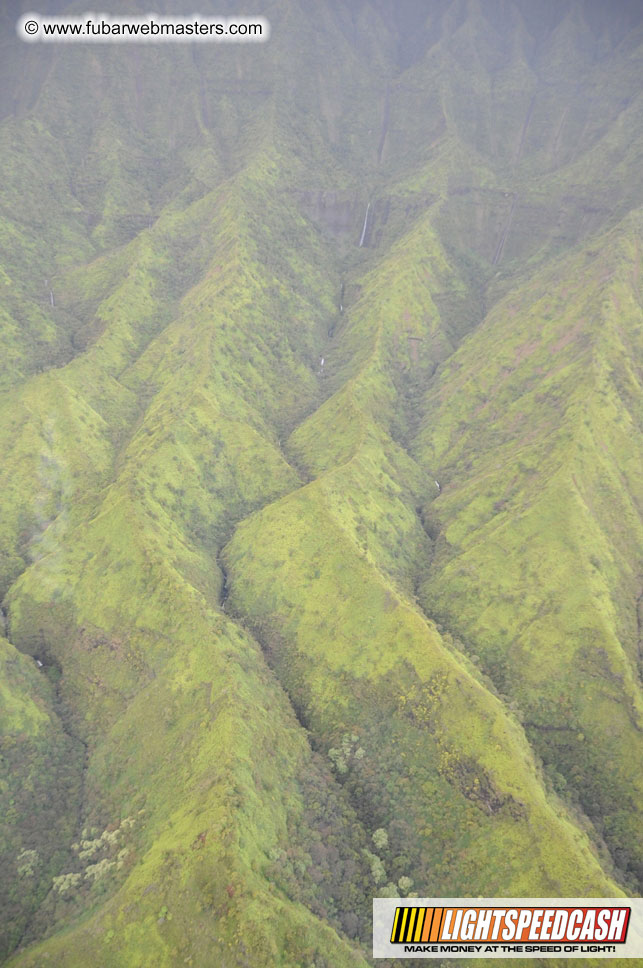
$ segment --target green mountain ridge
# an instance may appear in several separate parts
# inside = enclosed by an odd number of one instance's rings
[[[637,4],[549,3],[438,3],[278,0],[243,11],[268,16],[272,39],[262,46],[24,45],[12,38],[13,14],[4,13],[5,86],[0,101],[2,308],[0,368],[0,634],[0,860],[3,874],[0,956],[13,966],[337,965],[369,965],[372,896],[623,896],[641,891],[641,504],[641,128],[643,25]],[[239,14],[229,3],[215,3],[203,14]]]

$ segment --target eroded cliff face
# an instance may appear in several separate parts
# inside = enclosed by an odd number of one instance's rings
[[[641,890],[641,514],[641,68],[643,29],[637,4],[547,3],[308,3],[280,0],[266,11],[273,33],[264,46],[26,46],[13,39],[13,12],[5,12],[0,134],[3,271],[0,337],[0,593],[3,598],[0,858],[6,890],[0,952],[19,966],[108,964],[367,965],[373,895],[608,896]],[[239,13],[220,3],[203,14]]]

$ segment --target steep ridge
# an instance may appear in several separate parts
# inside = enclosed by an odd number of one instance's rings
[[[0,886],[0,901],[5,917],[0,943],[0,958],[4,958],[19,944],[28,921],[50,890],[52,878],[66,858],[66,846],[73,837],[77,819],[75,811],[80,801],[79,776],[82,770],[83,750],[81,744],[75,743],[64,733],[57,712],[54,691],[30,659],[22,655],[5,638],[0,638],[0,707],[2,711],[2,742],[0,748],[0,807],[3,823],[0,839],[0,861],[3,871],[12,871],[12,877],[4,877]]]
[[[412,579],[428,554],[427,542],[415,510],[421,495],[436,489],[391,436],[387,420],[401,409],[390,372],[410,360],[408,344],[395,351],[398,305],[381,300],[363,279],[361,299],[348,314],[346,328],[338,338],[336,355],[352,363],[353,374],[291,437],[289,446],[310,471],[321,476],[241,523],[226,550],[230,610],[246,617],[315,739],[335,763],[361,817],[390,834],[384,867],[396,880],[413,869],[419,891],[429,896],[439,888],[453,896],[466,889],[480,894],[485,887],[539,896],[568,891],[584,879],[584,891],[613,889],[586,841],[559,803],[549,802],[521,728],[453,645],[444,641],[412,599]],[[411,257],[397,277],[395,296],[411,305],[433,276],[428,248],[410,247]],[[360,341],[370,327],[367,359]],[[347,751],[342,745],[346,736],[356,738]],[[502,856],[498,869],[489,859]],[[400,255],[391,256],[400,270]]]
[[[523,4],[511,5],[512,33],[487,5],[439,4],[422,27],[381,3],[342,7],[293,1],[272,6],[273,40],[256,49],[113,50],[105,57],[77,49],[57,55],[2,130],[12,177],[6,196],[6,227],[15,257],[9,265],[6,389],[0,409],[2,588],[8,619],[11,700],[21,708],[2,735],[21,734],[27,780],[41,771],[55,803],[28,830],[7,813],[6,880],[28,886],[2,943],[24,945],[11,964],[152,964],[366,964],[373,893],[611,894],[639,890],[640,859],[631,848],[638,820],[636,761],[617,747],[624,737],[637,750],[639,689],[634,618],[639,479],[628,441],[638,405],[638,214],[624,218],[640,188],[628,173],[640,147],[637,28],[625,14],[610,26],[592,21],[586,4],[570,4],[541,34]],[[535,584],[531,598],[498,553],[489,575],[489,509],[507,519],[502,553]],[[521,549],[547,504],[560,510],[545,538]],[[497,384],[500,348],[510,354],[490,429],[485,403]],[[596,113],[583,112],[577,77],[591,80]],[[31,175],[46,205],[20,208]],[[527,450],[505,494],[519,434]],[[20,166],[38,151],[47,161],[37,172]],[[554,347],[566,366],[551,374],[546,359]],[[539,661],[539,651],[556,664],[557,681]],[[548,461],[545,487],[531,471]],[[358,246],[369,199],[369,228]],[[558,603],[560,583],[575,590]]]
[[[137,921],[167,909],[175,923],[160,934],[146,956],[172,965],[179,944],[193,937],[185,952],[238,947],[235,908],[242,903],[246,920],[252,919],[244,898],[254,895],[261,910],[248,956],[271,964],[278,942],[260,926],[268,909],[282,925],[277,949],[287,951],[302,928],[320,954],[330,946],[337,963],[354,963],[328,927],[311,928],[310,915],[271,899],[268,883],[253,870],[259,857],[278,859],[283,854],[289,825],[311,829],[320,788],[336,815],[338,863],[352,864],[353,879],[361,877],[362,856],[352,843],[365,839],[326,768],[315,758],[250,637],[223,616],[217,607],[221,586],[215,551],[233,519],[297,483],[297,476],[280,455],[276,434],[317,389],[311,368],[298,360],[315,357],[315,330],[326,333],[324,254],[313,243],[316,302],[306,302],[285,288],[288,272],[302,260],[291,250],[274,275],[251,275],[243,238],[226,242],[231,207],[237,235],[245,217],[234,197],[222,206],[215,200],[215,220],[220,232],[209,271],[181,302],[176,317],[118,379],[145,407],[115,455],[111,480],[66,515],[64,506],[43,534],[37,558],[12,587],[7,599],[12,637],[21,648],[62,666],[61,694],[71,728],[84,736],[90,747],[81,837],[44,908],[33,930],[85,907],[93,890],[121,887],[113,917],[136,898]],[[49,946],[60,963],[84,963],[95,927],[89,926]],[[332,917],[316,894],[352,891],[359,899],[366,894],[330,870],[322,893],[305,875],[312,907]],[[118,338],[119,321],[110,324],[89,352],[54,376],[61,384]],[[178,889],[185,856],[197,851],[190,890]],[[138,951],[136,937],[116,933],[110,953]],[[213,907],[231,923],[214,939],[208,927]],[[296,336],[297,358],[289,345],[284,310]],[[195,896],[204,916],[202,931],[193,925]],[[101,933],[111,936],[106,911],[100,915]],[[307,352],[302,319],[306,321],[311,346]],[[270,806],[278,787],[281,807]],[[239,353],[240,340],[255,351]],[[141,903],[142,890],[150,887],[151,895]],[[277,810],[268,826],[261,818]],[[344,900],[336,909],[354,911]],[[33,395],[45,407],[47,397]],[[236,842],[242,835],[247,852]]]
[[[67,728],[84,736],[89,746],[82,817],[74,848],[58,822],[47,824],[55,859],[53,890],[22,942],[44,933],[122,887],[112,917],[127,908],[134,931],[113,930],[100,918],[47,949],[57,962],[87,964],[97,931],[111,943],[107,957],[132,959],[140,949],[152,964],[174,964],[178,949],[187,945],[200,963],[214,949],[238,950],[238,910],[248,922],[250,897],[258,910],[246,957],[273,965],[277,952],[300,951],[303,936],[311,958],[354,964],[349,948],[319,917],[364,935],[368,916],[367,889],[357,887],[363,868],[360,829],[323,763],[315,756],[248,637],[219,613],[216,550],[234,518],[298,481],[279,453],[278,438],[301,406],[310,407],[317,386],[310,366],[330,309],[322,292],[334,273],[314,240],[301,244],[302,223],[293,210],[287,251],[265,236],[266,192],[253,190],[253,176],[210,197],[199,176],[217,171],[213,151],[198,160],[195,182],[131,243],[57,279],[55,308],[83,324],[74,362],[23,385],[6,402],[5,471],[9,499],[5,503],[5,589],[31,560],[9,601],[12,638],[52,670],[63,669],[59,686]],[[63,798],[53,737],[51,758],[44,776],[57,802]],[[316,304],[298,296],[291,277],[305,269]],[[103,245],[129,229],[112,220],[97,239]],[[10,871],[32,855],[17,843],[6,859]],[[334,841],[332,869],[316,828],[321,824]],[[285,224],[283,199],[274,191],[272,225]],[[315,863],[324,883],[309,878],[311,844],[319,842]],[[201,277],[205,280],[179,311],[180,298]],[[28,847],[40,846],[41,835],[29,830]],[[111,207],[98,178],[99,206]],[[111,170],[100,149],[98,172]],[[177,765],[183,761],[187,773],[177,785]],[[296,250],[313,253],[309,269]],[[269,153],[262,142],[259,154],[270,169]],[[122,187],[111,178],[109,191],[118,197]],[[141,350],[160,332],[164,341]],[[189,890],[181,873],[188,858]],[[214,223],[213,245],[204,244]],[[180,522],[171,518],[181,504]]]
[[[641,878],[640,830],[641,680],[636,606],[641,584],[642,493],[640,441],[642,300],[638,272],[641,242],[641,212],[636,212],[609,233],[504,298],[470,339],[452,356],[427,394],[425,418],[415,449],[421,460],[441,475],[442,492],[428,513],[437,537],[430,575],[420,593],[426,609],[467,641],[500,691],[516,703],[530,740],[542,756],[559,789],[567,788],[597,825],[636,890]]]

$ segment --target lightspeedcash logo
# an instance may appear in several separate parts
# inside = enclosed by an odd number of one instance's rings
[[[452,899],[410,900],[406,903],[390,899],[374,899],[374,957],[386,958],[463,956],[470,957],[643,957],[643,901],[639,899]]]

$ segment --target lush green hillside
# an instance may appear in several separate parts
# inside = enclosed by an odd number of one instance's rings
[[[242,11],[268,15],[273,35],[264,46],[20,45],[5,12],[0,107],[2,284],[0,288],[0,864],[0,956],[13,966],[353,966],[369,964],[372,896],[606,896],[641,893],[641,518],[642,282],[640,277],[643,19],[636,5],[501,3],[277,0]],[[221,1],[212,12],[240,13]]]
[[[636,212],[609,234],[545,272],[498,303],[485,322],[452,357],[427,395],[426,418],[418,438],[418,453],[428,466],[439,466],[444,481],[441,496],[426,512],[437,539],[431,569],[419,592],[423,607],[464,640],[499,690],[514,703],[531,743],[542,757],[555,787],[579,805],[594,820],[635,890],[642,872],[640,851],[641,707],[638,601],[641,593],[639,557],[641,547],[642,459],[640,435],[643,302],[637,276],[642,217]]]
[[[33,662],[0,637],[2,733],[0,744],[0,804],[3,821],[0,833],[0,862],[2,869],[0,900],[4,914],[3,927],[0,936],[0,957],[5,957],[19,942],[28,922],[51,889],[52,880],[67,860],[69,842],[76,832],[80,799],[79,778],[83,763],[83,748],[66,734],[56,713],[52,688]]]

